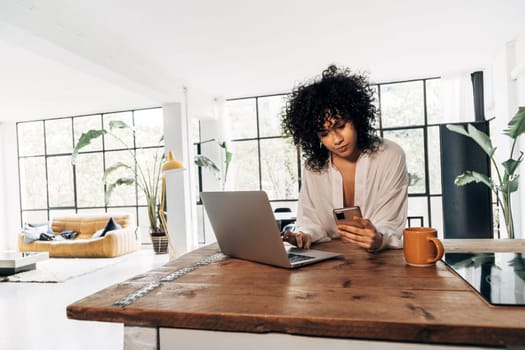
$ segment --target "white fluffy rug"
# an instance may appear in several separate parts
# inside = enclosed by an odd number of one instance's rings
[[[37,262],[35,270],[27,271],[8,276],[0,276],[0,282],[19,282],[42,283],[56,283],[93,272],[118,263],[126,259],[131,259],[139,254],[143,253],[141,249],[139,251],[118,257],[112,258],[51,258],[45,261]]]

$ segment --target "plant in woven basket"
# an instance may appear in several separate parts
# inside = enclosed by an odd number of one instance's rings
[[[136,184],[143,193],[146,200],[150,231],[153,232],[166,232],[159,218],[159,205],[161,194],[160,182],[161,180],[161,169],[164,158],[163,148],[160,147],[154,150],[153,157],[145,155],[145,149],[134,149],[127,144],[115,131],[121,129],[128,129],[134,133],[134,129],[124,122],[112,120],[110,121],[107,129],[92,129],[82,134],[74,148],[72,154],[71,163],[75,165],[80,150],[91,144],[92,141],[103,136],[112,138],[118,142],[127,153],[128,157],[118,161],[106,168],[103,175],[103,181],[105,185],[105,202],[107,206],[114,190],[120,186],[128,186]],[[159,141],[159,147],[162,143],[162,137]]]

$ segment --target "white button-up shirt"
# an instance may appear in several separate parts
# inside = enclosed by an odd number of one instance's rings
[[[362,153],[356,163],[354,205],[360,206],[363,217],[369,219],[376,228],[379,233],[383,234],[383,242],[381,248],[402,248],[402,232],[406,225],[408,198],[408,181],[405,154],[402,148],[394,142],[384,139],[378,150],[373,153]],[[336,224],[333,215],[333,209],[344,207],[343,190],[343,179],[339,171],[330,161],[327,167],[320,172],[304,170],[298,204],[296,230],[311,234],[314,242],[326,241],[338,237]]]

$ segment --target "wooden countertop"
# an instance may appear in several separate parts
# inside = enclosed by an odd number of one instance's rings
[[[74,319],[123,323],[127,325],[184,328],[224,331],[262,332],[276,332],[302,335],[432,343],[486,345],[525,345],[525,307],[490,306],[472,289],[441,262],[432,267],[421,268],[406,266],[402,250],[388,250],[375,255],[340,241],[333,241],[317,245],[316,249],[343,252],[344,258],[331,260],[293,270],[282,269],[223,256],[215,244],[194,251],[168,263],[162,267],[107,288],[72,304],[67,307],[67,317]],[[474,240],[444,240],[447,251],[472,251]],[[520,252],[522,242],[515,241],[511,246]],[[487,239],[480,242],[487,245]]]

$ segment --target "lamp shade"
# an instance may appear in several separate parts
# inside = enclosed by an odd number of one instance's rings
[[[173,152],[174,151],[169,151],[166,160],[162,166],[162,171],[165,172],[178,169],[183,171],[184,167],[183,164],[175,159]]]

